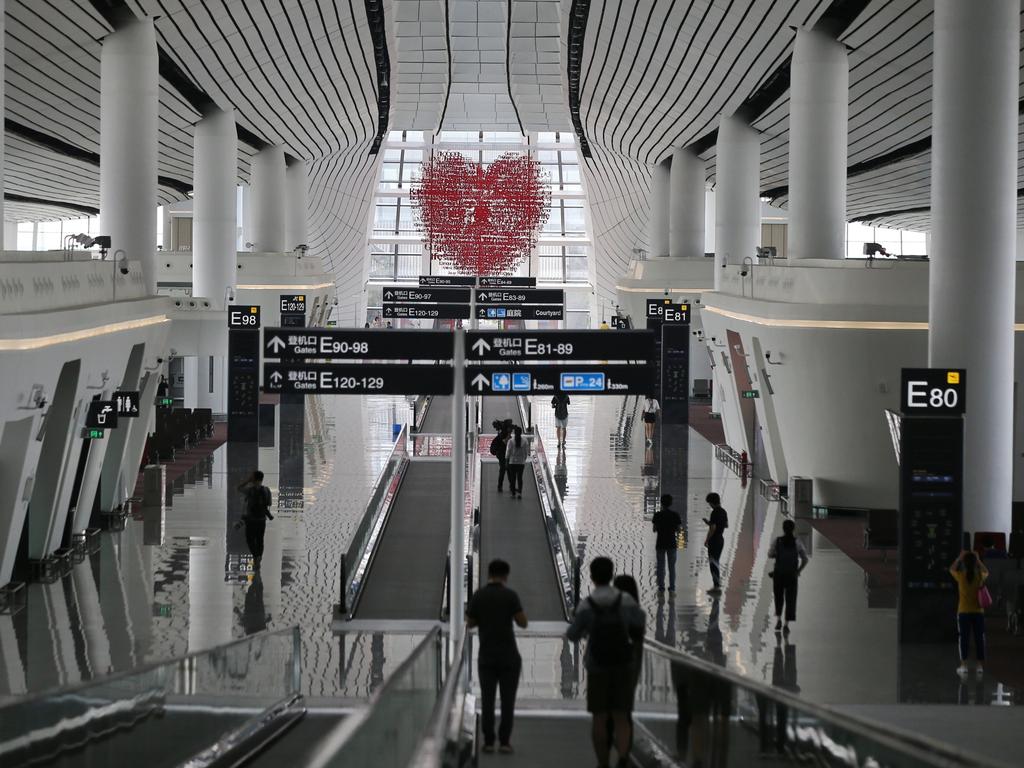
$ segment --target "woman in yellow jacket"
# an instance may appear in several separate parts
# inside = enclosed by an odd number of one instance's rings
[[[984,612],[979,597],[979,592],[982,588],[989,573],[974,552],[964,550],[950,567],[949,572],[957,583],[959,596],[958,605],[958,621],[960,665],[957,671],[962,678],[968,675],[967,663],[971,635],[973,635],[977,662],[976,674],[980,679],[983,675],[983,666],[985,658],[985,631]]]

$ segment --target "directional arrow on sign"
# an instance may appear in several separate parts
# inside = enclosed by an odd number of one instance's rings
[[[472,349],[477,352],[478,356],[482,356],[492,348],[482,337],[472,344]]]
[[[391,291],[387,291],[389,292],[386,292],[384,298],[387,300],[391,300],[395,294]]]
[[[488,378],[481,374],[478,374],[471,382],[472,386],[476,387],[478,392],[483,391],[484,387],[488,385]]]
[[[279,337],[275,336],[268,342],[268,346],[273,352],[278,353],[288,345]]]
[[[270,379],[271,383],[276,385],[280,383],[283,377],[278,371],[271,372]]]
[[[488,297],[488,294],[484,292],[480,292],[482,293],[478,293],[478,300],[483,301],[487,301]]]
[[[486,317],[486,309],[481,307],[478,311],[478,316],[481,317]]]

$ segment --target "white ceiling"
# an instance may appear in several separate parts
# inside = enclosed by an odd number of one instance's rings
[[[376,157],[368,153],[377,131],[378,80],[365,0],[125,0],[134,14],[155,16],[159,45],[197,87],[221,107],[233,107],[241,129],[310,163],[311,242],[335,272],[342,304],[361,294],[369,200],[376,178]],[[645,247],[650,165],[667,157],[673,148],[706,138],[721,117],[748,102],[792,52],[795,27],[812,26],[843,0],[590,0],[581,64],[579,116],[593,156],[585,165],[597,246],[599,292],[610,296],[635,247]],[[390,71],[390,129],[570,130],[567,75],[570,0],[382,0]],[[6,194],[48,203],[7,201],[8,218],[71,216],[98,204],[99,39],[111,29],[89,0],[8,0],[6,26]],[[848,218],[863,217],[890,226],[927,228],[930,170],[928,150],[888,163],[888,155],[930,137],[931,0],[872,0],[839,38],[851,48]],[[160,95],[159,173],[167,182],[158,189],[157,202],[181,199],[192,174],[192,127],[200,113],[164,79]],[[785,207],[788,157],[788,97],[784,90],[753,122],[762,133],[761,190],[780,189],[775,204]],[[26,127],[77,151],[74,158],[25,136]],[[253,148],[240,141],[239,179],[247,180]],[[709,184],[714,184],[715,155],[712,141],[704,152]],[[859,166],[880,160],[884,164],[869,171]]]

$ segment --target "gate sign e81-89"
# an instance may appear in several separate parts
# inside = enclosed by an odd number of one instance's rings
[[[965,374],[964,369],[903,369],[901,379],[901,410],[904,416],[955,416],[964,414],[966,405]]]

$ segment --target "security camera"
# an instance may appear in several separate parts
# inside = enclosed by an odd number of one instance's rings
[[[157,357],[156,360],[157,364],[163,364],[164,362],[164,358],[161,357]]]
[[[771,351],[765,351],[765,356],[766,360],[771,361]]]
[[[746,277],[748,273],[748,271],[745,267],[744,269],[741,269],[740,274],[741,277]]]
[[[122,275],[128,275],[129,273],[129,269],[127,265],[122,265],[119,270]]]

